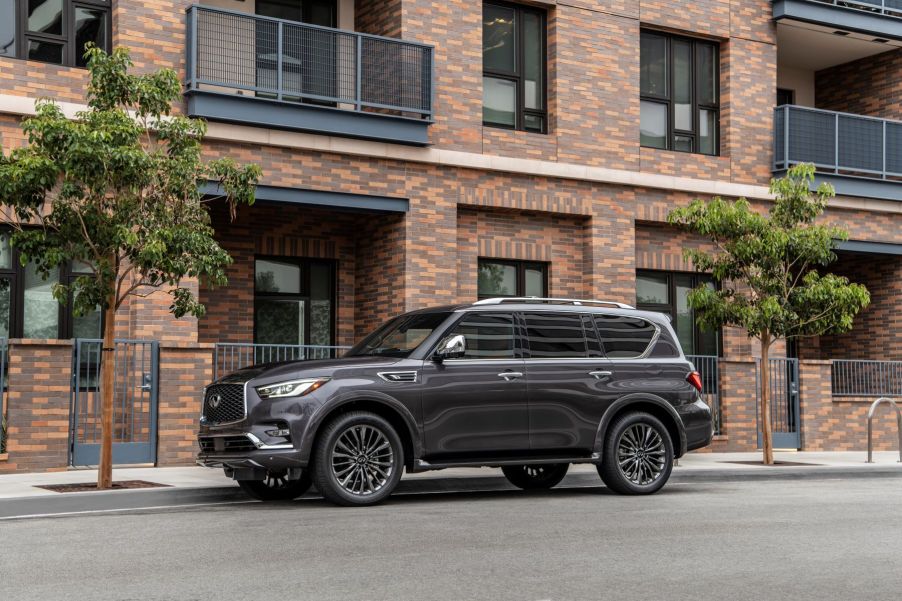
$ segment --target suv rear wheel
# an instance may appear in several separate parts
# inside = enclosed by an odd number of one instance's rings
[[[569,464],[564,463],[560,464],[543,464],[516,466],[502,466],[502,471],[511,484],[525,490],[549,489],[560,483],[565,476],[569,468]]]
[[[238,484],[243,491],[253,498],[263,501],[292,500],[304,494],[310,487],[312,483],[308,470],[304,470],[300,479],[294,480],[288,480],[286,472],[267,472],[265,480],[239,480]]]
[[[631,495],[652,494],[661,489],[670,477],[674,455],[672,442],[668,431],[661,421],[652,415],[642,412],[633,412],[620,417],[610,426],[605,443],[602,463],[598,467],[598,472],[607,487],[618,493]]]
[[[390,495],[401,478],[403,466],[403,448],[400,438],[389,422],[377,414],[366,412],[353,412],[340,415],[326,425],[319,436],[315,447],[313,477],[315,485],[327,500],[343,506],[363,506],[379,503]]]

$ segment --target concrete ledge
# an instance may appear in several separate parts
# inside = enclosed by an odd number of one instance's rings
[[[862,10],[827,4],[810,0],[778,0],[773,3],[773,18],[778,21],[785,19],[799,21],[847,31],[852,31],[878,37],[894,39],[902,39],[902,23],[898,18]]]
[[[0,453],[0,462],[3,462],[8,461],[9,455],[8,453]]]

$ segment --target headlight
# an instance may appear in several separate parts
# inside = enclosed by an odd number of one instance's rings
[[[300,396],[308,394],[323,385],[330,378],[314,378],[289,381],[263,386],[254,388],[261,399],[268,399]]]

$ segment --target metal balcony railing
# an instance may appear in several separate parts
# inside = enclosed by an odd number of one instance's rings
[[[832,364],[832,396],[881,397],[902,397],[902,361],[854,360],[834,360]]]
[[[188,9],[187,89],[194,91],[201,90],[291,102],[299,102],[356,111],[378,112],[431,120],[433,113],[433,46],[210,7],[194,5]]]
[[[240,368],[258,364],[288,361],[322,359],[334,358],[340,356],[350,346],[291,345],[275,344],[229,343],[216,343],[214,353],[214,379],[224,376]]]
[[[853,10],[863,11],[896,18],[902,18],[902,0],[807,0],[810,2],[832,5]]]
[[[815,164],[819,171],[826,171],[836,174],[886,180],[902,178],[902,122],[871,117],[791,105],[783,105],[775,109],[774,170],[783,170],[794,164],[806,162]]]

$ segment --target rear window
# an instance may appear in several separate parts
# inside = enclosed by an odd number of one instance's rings
[[[586,338],[583,331],[582,318],[580,314],[561,313],[524,313],[524,318],[526,322],[529,353],[530,358],[583,358],[587,356]]]
[[[595,323],[601,338],[603,348],[606,356],[613,359],[621,358],[625,359],[641,357],[645,353],[654,337],[657,329],[653,324],[641,318],[626,316],[604,315],[595,315]]]

